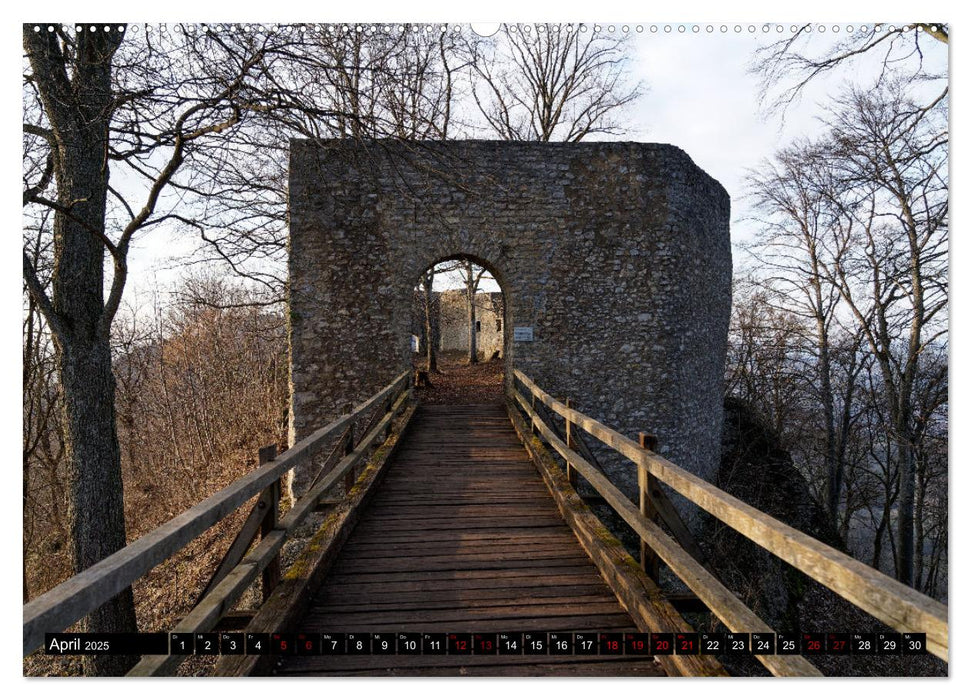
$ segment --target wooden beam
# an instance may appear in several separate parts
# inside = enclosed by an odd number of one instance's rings
[[[23,606],[23,655],[27,655],[43,644],[45,633],[63,630],[87,615],[115,596],[159,563],[168,559],[190,542],[307,458],[326,440],[339,432],[359,414],[371,409],[397,390],[410,376],[410,370],[400,374],[393,382],[357,407],[353,414],[336,419],[292,447],[274,461],[253,471],[139,539],[38,597]]]
[[[213,575],[196,602],[197,604],[234,568],[238,565],[261,529],[261,525],[270,505],[270,488],[262,492],[257,500]]]
[[[327,512],[343,501],[340,499],[320,499],[317,504],[315,508],[315,512],[320,513]]]
[[[347,437],[344,448],[344,453],[345,457],[354,453],[355,447],[354,443],[355,435],[354,425],[353,424],[348,427]],[[344,493],[349,493],[353,486],[355,479],[353,465],[352,465],[345,475],[344,484]]]
[[[636,442],[553,399],[520,371],[513,370],[515,376],[541,402],[648,471],[686,498],[745,536],[871,615],[899,631],[926,633],[928,650],[943,660],[948,661],[948,607],[894,579],[750,506],[658,455],[642,450]]]
[[[308,488],[312,488],[324,475],[330,471],[340,458],[345,455],[344,445],[353,426],[351,425],[346,428],[344,432],[335,442],[330,452],[322,462]]]
[[[669,529],[671,533],[682,547],[698,561],[709,568],[707,558],[695,539],[688,529],[674,505],[668,497],[658,479],[654,476],[649,487],[649,495],[660,519]]]
[[[576,448],[575,440],[573,435],[574,431],[573,426],[571,421],[567,420],[565,422],[565,441],[568,447],[572,449]],[[576,487],[576,475],[571,465],[568,461],[566,472],[568,480],[572,486]],[[568,397],[565,401],[565,405],[572,408],[572,400]]]
[[[644,573],[618,540],[613,536],[583,501],[539,439],[533,435],[511,401],[506,407],[512,423],[538,471],[549,489],[561,514],[597,567],[619,602],[642,632],[658,631],[693,632],[692,628],[665,599],[655,582]],[[728,675],[716,658],[709,656],[660,655],[655,658],[670,676],[724,676]]]
[[[571,429],[571,439],[573,443],[571,448],[576,451],[600,471],[603,472],[602,466],[587,445],[584,439],[581,431],[575,429],[575,426],[571,426],[569,421],[566,421],[566,425]],[[548,407],[541,403],[533,405],[537,410],[545,412],[540,416],[545,418],[548,425],[553,428],[557,435],[566,440],[565,433],[561,433],[551,419],[553,414]],[[567,400],[563,403],[571,408],[575,408],[572,398]]]
[[[668,594],[665,597],[679,613],[711,613],[708,608],[695,594]]]
[[[402,393],[392,408],[392,412],[386,415],[361,441],[355,450],[341,460],[336,467],[302,497],[286,515],[284,522],[292,518],[301,523],[306,515],[313,511],[319,503],[322,497],[332,489],[339,481],[343,477],[361,461],[372,446],[378,442],[387,426],[402,409],[411,396],[411,390]]]
[[[252,619],[255,614],[254,610],[239,610],[237,609],[224,615],[213,628],[214,631],[238,631],[243,630]]]
[[[537,415],[519,392],[514,392],[514,398],[532,419],[535,427],[561,456],[572,461],[576,470],[600,493],[615,510],[671,569],[709,608],[732,632],[775,632],[754,613],[714,576],[688,554],[655,523],[643,517],[636,506],[627,499],[619,489],[578,454],[570,450]],[[773,674],[779,676],[821,676],[820,672],[801,656],[755,655],[757,659]]]
[[[638,464],[638,475],[639,483],[644,482],[646,487],[642,494],[649,501],[649,516],[657,522],[658,518],[667,527],[678,542],[689,554],[708,568],[706,556],[687,527],[677,510],[665,492],[659,480]],[[656,436],[643,433],[639,433],[639,445],[642,449],[656,452],[658,441]],[[642,505],[642,512],[646,511]]]
[[[279,479],[270,485],[266,497],[269,502],[268,512],[261,525],[261,537],[265,538],[276,529],[279,517],[279,503],[281,495],[281,483]],[[262,597],[264,601],[268,598],[271,592],[279,582],[280,574],[280,562],[279,553],[270,561],[262,573],[261,584]]]
[[[653,522],[657,521],[657,510],[653,501],[650,496],[650,491],[655,485],[656,479],[643,468],[638,468],[639,511],[644,518]],[[660,560],[657,554],[651,550],[647,542],[642,539],[640,543],[640,563],[645,572],[655,581],[659,581]],[[639,436],[639,442],[642,449],[655,450],[657,445],[657,437],[641,432]]]
[[[212,630],[223,617],[231,612],[232,606],[271,561],[279,552],[285,542],[287,533],[279,528],[261,539],[260,543],[214,588],[212,592],[170,631],[190,633]],[[162,655],[147,655],[126,675],[131,676],[149,676],[172,675],[185,657]]]

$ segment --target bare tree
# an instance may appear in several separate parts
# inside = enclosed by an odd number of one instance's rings
[[[948,370],[947,347],[938,345],[924,353],[921,360],[922,367],[915,387],[914,410],[915,417],[914,454],[917,481],[915,497],[915,543],[914,586],[936,597],[945,588],[947,580],[948,504]]]
[[[434,325],[435,316],[434,309],[434,289],[435,268],[431,267],[424,274],[420,282],[423,314],[424,318],[426,369],[430,372],[437,372],[437,349],[435,340]]]
[[[86,568],[126,545],[120,457],[115,429],[114,392],[108,332],[113,313],[103,299],[106,201],[108,194],[108,133],[115,102],[111,81],[111,62],[123,36],[118,32],[84,32],[70,38],[59,26],[56,32],[35,32],[27,25],[23,26],[24,46],[32,68],[28,79],[43,105],[45,120],[25,125],[25,130],[42,137],[48,144],[44,176],[24,190],[24,203],[35,202],[54,210],[54,265],[51,295],[42,285],[35,264],[24,250],[23,263],[24,279],[31,296],[53,333],[62,389],[67,462],[70,466],[72,496],[68,513],[75,571]],[[96,631],[136,631],[132,593],[129,588],[87,618],[88,629]],[[87,667],[97,674],[123,674],[135,659],[124,657],[92,657]],[[109,244],[113,252],[128,246],[124,240]],[[44,194],[53,180],[57,190],[53,199]]]
[[[455,89],[451,34],[383,32],[362,34],[318,26],[217,27],[202,25],[147,27],[138,34],[100,26],[24,25],[25,103],[24,205],[28,215],[45,210],[53,214],[53,285],[46,289],[34,261],[24,252],[24,279],[31,298],[52,333],[59,361],[72,490],[70,517],[76,571],[84,569],[126,544],[122,483],[115,422],[109,334],[126,286],[129,248],[136,237],[152,229],[185,230],[198,234],[212,257],[280,292],[283,279],[274,273],[252,271],[284,254],[286,146],[290,136],[440,137],[447,135]],[[130,591],[87,621],[91,630],[134,629]],[[96,674],[120,672],[127,661],[119,657],[88,657],[85,664]],[[105,296],[105,261],[112,271]]]
[[[476,324],[476,295],[480,281],[486,269],[474,265],[471,260],[464,260],[464,266],[461,268],[465,282],[466,299],[468,310],[468,363],[472,365],[478,363],[477,329]]]
[[[865,55],[879,56],[881,67],[876,77],[879,84],[884,78],[900,77],[903,73],[915,80],[941,83],[940,96],[948,94],[947,76],[933,73],[927,69],[926,53],[936,45],[947,45],[950,39],[946,23],[915,23],[898,26],[877,24],[864,25],[846,33],[842,39],[827,41],[826,37],[813,38],[815,26],[811,24],[801,25],[789,36],[756,51],[751,62],[751,71],[760,76],[762,103],[771,111],[783,112],[799,99],[809,85],[823,76],[841,69],[852,70]]]
[[[804,333],[800,320],[795,314],[769,302],[765,290],[749,281],[736,280],[733,298],[733,310],[729,333],[729,354],[726,366],[726,394],[738,397],[754,408],[766,419],[776,435],[784,438],[788,429],[800,423],[800,405],[805,394],[805,368],[801,362]]]
[[[221,488],[250,461],[260,445],[279,441],[286,433],[286,388],[287,366],[284,319],[280,308],[266,307],[255,291],[208,274],[183,280],[173,301],[146,314],[129,314],[117,324],[112,340],[116,350],[115,370],[119,383],[118,400],[119,429],[127,478],[141,488],[129,496],[131,510],[143,515],[133,526],[142,533]]]
[[[202,263],[218,262],[229,266],[233,273],[260,282],[282,299],[285,288],[289,139],[353,139],[367,151],[380,148],[382,140],[405,141],[447,139],[453,134],[455,120],[453,107],[464,91],[459,79],[466,67],[464,54],[459,50],[460,36],[450,26],[410,25],[394,26],[301,25],[277,30],[289,33],[291,45],[266,68],[269,104],[278,103],[277,108],[261,113],[262,118],[243,123],[219,150],[190,164],[192,176],[175,184],[195,204],[192,225],[202,236],[195,260]],[[242,42],[234,33],[227,40]]]
[[[927,353],[946,343],[947,161],[947,119],[944,99],[925,105],[916,104],[905,81],[886,80],[868,91],[851,90],[837,103],[823,140],[784,150],[775,161],[750,179],[764,228],[760,247],[753,251],[761,267],[763,285],[772,290],[769,302],[795,311],[814,326],[814,363],[825,426],[827,500],[835,519],[848,462],[847,431],[854,425],[856,411],[846,412],[854,396],[833,391],[833,331],[836,326],[868,348],[873,364],[853,362],[846,364],[844,390],[853,388],[854,377],[866,377],[867,391],[870,457],[881,473],[882,509],[875,521],[874,561],[879,563],[883,535],[896,528],[894,550],[897,577],[911,585],[919,583],[915,568],[920,560],[915,539],[923,539],[917,517],[922,421],[917,389],[931,381],[925,373]],[[837,399],[843,403],[841,415],[836,411]],[[848,500],[846,518],[852,516]]]
[[[387,123],[387,132],[399,139],[427,139],[444,140],[450,137],[453,120],[453,106],[462,89],[458,81],[459,74],[466,68],[467,59],[461,51],[460,37],[453,27],[406,25],[401,33],[388,32],[390,48],[386,66],[379,73],[379,101]]]
[[[267,34],[246,40],[246,46],[232,46],[207,27],[184,27],[139,41],[123,42],[126,33],[120,27],[24,25],[25,77],[25,133],[37,137],[25,159],[25,173],[37,162],[46,163],[38,178],[25,184],[23,200],[29,211],[50,210],[53,220],[52,281],[48,292],[26,248],[22,259],[25,285],[50,330],[56,348],[71,499],[68,514],[74,570],[81,571],[126,545],[121,460],[115,418],[115,383],[111,363],[110,330],[126,285],[129,249],[136,234],[169,221],[187,220],[174,201],[164,199],[178,171],[195,155],[220,142],[249,115],[272,109],[262,70],[270,54],[284,52],[290,45],[287,35]],[[130,588],[89,616],[84,625],[91,631],[134,631],[136,626],[132,594]],[[85,656],[85,669],[100,676],[123,673],[136,659],[122,656]],[[106,286],[105,261],[111,261],[112,277]],[[121,175],[113,186],[109,174]]]
[[[582,24],[537,24],[533,25],[505,25],[496,36],[488,39],[470,39],[469,46],[473,98],[490,131],[503,140],[579,141],[593,134],[618,134],[624,131],[618,119],[623,108],[641,96],[641,85],[627,86],[625,66],[627,51],[626,38],[604,33]]]
[[[839,240],[850,252],[829,272],[849,310],[859,322],[880,369],[887,401],[896,460],[900,471],[900,501],[898,505],[898,578],[914,586],[916,461],[915,457],[914,390],[920,380],[922,354],[946,337],[947,289],[946,265],[948,218],[947,157],[947,114],[944,99],[921,107],[900,90],[900,83],[869,91],[851,91],[832,120],[838,190],[832,194],[840,215],[833,219]]]
[[[823,460],[825,467],[825,502],[834,527],[839,527],[841,499],[845,476],[846,438],[847,408],[852,402],[853,381],[848,384],[849,395],[842,396],[843,416],[837,416],[837,397],[833,389],[832,338],[838,319],[840,293],[836,285],[824,275],[824,267],[832,265],[846,250],[829,242],[830,211],[826,179],[828,170],[825,147],[815,143],[800,143],[779,152],[771,162],[764,163],[748,175],[748,191],[759,217],[760,234],[746,250],[763,270],[758,283],[766,291],[765,302],[795,314],[809,324],[809,349],[815,358],[810,369],[818,379],[815,385],[822,410],[823,442]]]
[[[56,377],[56,358],[51,336],[34,299],[24,285],[23,354],[22,378],[23,388],[23,509],[24,525],[23,548],[24,557],[23,586],[23,603],[50,587],[28,577],[28,571],[42,568],[56,572],[55,577],[62,578],[67,568],[65,556],[68,532],[64,514],[68,505],[64,469],[65,444],[62,438],[60,389]],[[41,234],[49,223],[49,212],[42,212],[36,220],[29,219],[25,231],[25,249],[45,288],[49,288],[51,238]],[[37,565],[43,560],[45,567]]]

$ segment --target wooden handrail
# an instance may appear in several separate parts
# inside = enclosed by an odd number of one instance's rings
[[[187,633],[210,631],[261,572],[272,562],[283,546],[289,534],[293,532],[316,507],[320,499],[355,467],[363,459],[374,444],[385,438],[385,431],[410,396],[410,391],[405,389],[381,420],[333,470],[324,476],[305,494],[297,501],[284,518],[224,580],[230,583],[217,585],[172,631]],[[127,675],[134,676],[152,676],[163,675],[173,672],[183,659],[178,656],[153,655],[144,657]]]
[[[28,655],[43,644],[45,633],[61,631],[89,614],[122,591],[155,566],[168,559],[209,528],[232,513],[244,503],[312,455],[326,441],[343,430],[349,423],[396,393],[401,386],[409,383],[413,371],[409,370],[400,374],[389,384],[346,415],[340,417],[306,437],[274,460],[242,477],[223,489],[93,566],[79,573],[23,606],[23,655]],[[209,594],[213,595],[231,583],[228,577]],[[272,544],[275,531],[256,548]],[[256,554],[255,550],[240,566]]]
[[[689,555],[655,523],[644,515],[607,477],[598,471],[577,453],[567,447],[541,419],[517,390],[513,395],[533,422],[534,426],[553,448],[572,464],[574,469],[580,473],[671,569],[722,621],[731,631],[762,632],[774,631],[698,562]],[[820,676],[820,672],[801,656],[759,655],[755,657],[774,674],[781,676]]]
[[[752,507],[658,455],[642,448],[634,441],[554,399],[518,369],[513,374],[530,392],[531,396],[653,475],[692,502],[754,542],[879,620],[902,632],[922,632],[926,634],[927,649],[946,662],[948,658],[948,611],[947,606]],[[570,461],[577,464],[572,455]]]
[[[561,515],[599,572],[601,577],[640,632],[692,633],[696,630],[684,619],[671,600],[643,570],[619,540],[609,533],[603,522],[585,502],[554,457],[553,452],[544,447],[542,437],[532,435],[529,421],[510,396],[506,406],[508,416],[527,453],[547,487]],[[715,656],[704,654],[695,655],[672,654],[656,656],[655,660],[669,676],[710,677],[729,675]]]

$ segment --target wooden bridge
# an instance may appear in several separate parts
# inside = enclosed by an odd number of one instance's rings
[[[250,633],[338,633],[693,632],[656,582],[662,562],[730,632],[772,632],[709,569],[661,485],[666,486],[897,631],[926,633],[927,650],[946,661],[948,653],[947,607],[747,505],[653,453],[650,435],[635,442],[550,396],[518,370],[506,405],[425,406],[415,403],[408,371],[367,401],[277,456],[274,449],[262,451],[260,467],[142,538],[24,606],[23,647],[25,656],[43,645],[44,634],[67,629],[238,508],[249,507],[247,520],[194,609],[171,632],[195,633],[235,627]],[[727,675],[715,655],[399,655],[259,655],[219,656],[216,675]],[[631,461],[639,474],[639,503],[632,503],[599,468],[583,436],[592,436]],[[587,506],[574,487],[582,479],[641,537],[641,561],[637,563]],[[308,491],[280,517],[280,481],[294,466],[312,464],[317,473]],[[280,572],[280,549],[313,512],[324,515],[322,524],[287,571]],[[767,654],[755,656],[773,675],[821,675],[803,656]],[[144,656],[129,675],[172,675],[184,656]],[[260,578],[264,604],[252,615],[233,612],[238,599]]]

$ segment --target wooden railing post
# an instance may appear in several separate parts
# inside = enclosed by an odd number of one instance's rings
[[[354,451],[355,437],[355,428],[353,420],[348,426],[347,435],[344,451],[344,456],[348,456]],[[355,473],[355,469],[352,465],[345,476],[344,484],[345,488],[345,495],[350,492],[356,480]],[[353,410],[353,406],[349,404],[345,408],[344,413],[347,414]]]
[[[648,472],[645,466],[638,464],[638,473],[639,502],[641,515],[653,522],[657,520],[657,510],[650,495],[652,489],[656,487],[656,478]],[[640,562],[643,569],[654,581],[658,581],[660,565],[660,560],[656,553],[650,549],[645,541],[641,538],[640,553]],[[640,447],[645,450],[656,451],[658,440],[656,436],[642,432],[638,435]]]
[[[532,434],[535,436],[539,435],[538,425],[537,427],[536,419],[531,419],[531,426]],[[535,393],[531,393],[531,406],[533,410],[535,416],[536,406],[536,398]]]
[[[385,414],[391,413],[396,400],[398,399],[397,395],[392,395],[388,400],[385,407]],[[393,420],[388,423],[388,424],[385,430],[384,435],[384,441],[390,438],[392,432]]]
[[[261,538],[265,538],[276,528],[279,517],[279,505],[281,494],[281,480],[277,479],[261,493],[260,499],[266,510],[261,523]],[[262,598],[264,602],[268,599],[274,588],[278,585],[280,578],[280,559],[278,553],[270,562],[262,574]],[[275,460],[277,455],[277,445],[273,444],[259,449],[259,462],[261,466]]]
[[[565,434],[567,447],[571,450],[575,450],[576,446],[575,441],[573,436],[575,427],[572,421],[566,417],[565,430]],[[576,473],[571,462],[567,461],[567,475],[569,483],[575,487],[577,482]],[[564,404],[569,408],[573,408],[572,399],[566,398]]]

